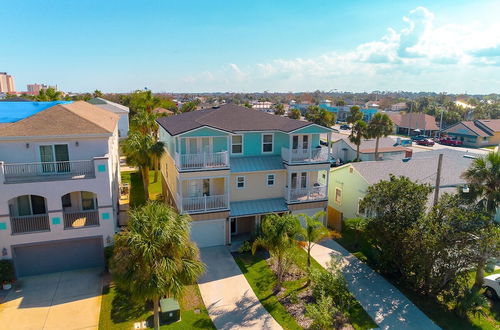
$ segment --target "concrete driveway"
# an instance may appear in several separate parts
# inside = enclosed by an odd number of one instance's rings
[[[102,281],[100,275],[102,269],[87,269],[81,270],[48,274],[21,278],[16,285],[6,297],[4,302],[0,306],[0,328],[8,330],[13,329],[94,329],[98,328],[101,299]]]
[[[198,281],[201,295],[209,314],[217,329],[282,329],[281,327],[262,305],[254,293],[229,251],[227,247],[221,246],[200,249],[202,261],[206,264],[207,268],[206,272]]]

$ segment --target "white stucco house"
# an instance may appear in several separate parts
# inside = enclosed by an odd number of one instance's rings
[[[103,248],[111,244],[116,231],[120,180],[118,146],[118,128],[119,116],[83,101],[57,104],[40,111],[26,111],[26,118],[12,120],[0,110],[0,258],[13,260],[17,276],[23,276],[104,265]]]
[[[129,126],[129,108],[123,105],[98,97],[99,98],[94,98],[87,101],[87,102],[96,106],[102,109],[115,113],[119,115],[118,129],[118,133],[120,138],[125,138],[128,136]]]

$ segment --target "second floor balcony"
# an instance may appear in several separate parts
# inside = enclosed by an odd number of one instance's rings
[[[314,187],[298,188],[285,188],[285,198],[288,203],[298,203],[314,201],[322,201],[328,199],[328,193],[327,186],[312,186]]]
[[[205,152],[190,154],[182,154],[176,153],[175,158],[176,164],[179,170],[195,170],[204,169],[225,168],[229,167],[229,156],[227,151],[223,151],[219,152],[215,152],[213,153]]]
[[[305,149],[301,148],[295,148],[289,149],[291,148],[282,147],[281,152],[282,159],[289,164],[296,163],[314,163],[327,162],[329,157],[328,152],[328,148],[324,147],[310,148]]]
[[[76,179],[95,178],[95,169],[94,160],[79,160],[75,161],[42,162],[26,163],[3,163],[3,171],[5,183],[22,183],[27,182],[50,181]]]

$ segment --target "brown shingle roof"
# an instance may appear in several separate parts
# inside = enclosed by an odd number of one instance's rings
[[[435,118],[433,116],[422,113],[418,113],[412,112],[414,113],[398,114],[389,114],[389,116],[396,126],[407,128],[409,127],[413,129],[430,130],[439,130],[439,128],[437,127]]]
[[[285,132],[289,132],[312,124],[310,122],[295,120],[263,112],[250,109],[232,104],[226,104],[219,107],[210,108],[157,119],[157,122],[172,135],[177,135],[200,127],[207,126],[231,132],[244,131],[267,131],[276,130]]]
[[[119,117],[118,115],[95,106],[83,101],[77,101],[72,103],[56,105],[17,122],[3,126],[0,132],[0,136],[51,136],[85,134],[100,134],[113,133],[116,127]]]
[[[500,119],[487,119],[483,120],[478,120],[479,122],[494,132],[500,132]]]
[[[396,145],[396,141],[391,138],[387,137],[381,137],[379,140],[379,152],[395,152],[400,151],[402,152],[408,150],[408,149],[399,145]],[[360,153],[374,153],[375,151],[376,143],[376,139],[362,139],[360,146]],[[356,150],[356,145],[351,142],[350,141],[347,136],[338,134],[334,134],[334,140],[336,141],[340,139],[344,140],[345,142],[351,149]]]

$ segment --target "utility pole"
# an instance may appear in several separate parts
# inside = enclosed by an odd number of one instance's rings
[[[408,134],[409,138],[411,136],[410,131],[411,133],[411,117],[412,113],[413,101],[411,101],[410,104],[410,111],[408,121]]]
[[[443,155],[441,152],[439,155],[438,161],[438,165],[436,178],[435,189],[434,200],[433,204],[434,206],[437,204],[439,196],[440,178],[441,174],[442,162]]]
[[[444,110],[442,108],[441,110],[440,119],[439,134],[439,138],[441,138],[442,130],[443,114]]]

